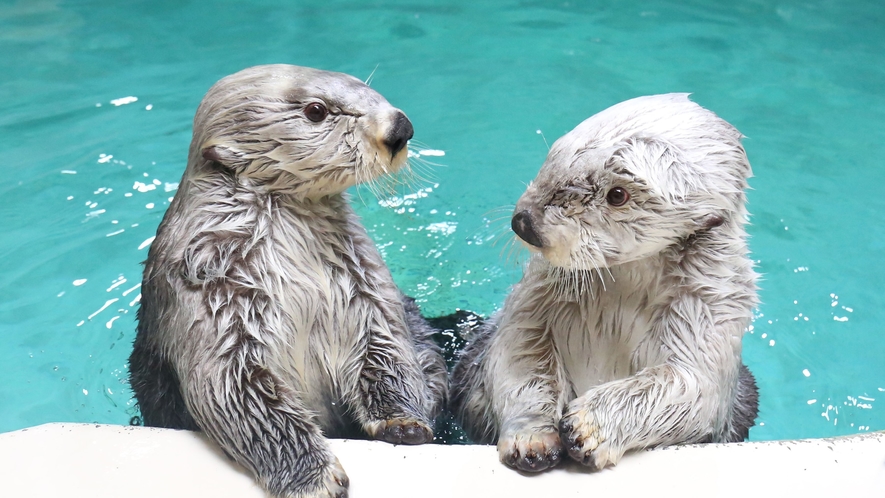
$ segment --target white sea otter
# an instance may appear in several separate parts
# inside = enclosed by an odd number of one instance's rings
[[[677,443],[743,441],[756,417],[758,402],[755,381],[741,360],[741,338],[757,303],[756,278],[746,243],[745,191],[751,170],[737,129],[691,101],[685,93],[631,99],[589,118],[554,144],[541,170],[516,205],[511,227],[535,252],[501,310],[472,338],[453,375],[453,408],[470,436],[481,442],[496,442],[502,462],[525,471],[539,471],[558,464],[564,453],[594,469],[616,463],[627,450]]]
[[[196,114],[188,164],[177,193],[160,226],[146,261],[137,336],[130,361],[131,383],[146,425],[203,430],[231,457],[254,473],[260,484],[277,497],[346,497],[349,480],[323,437],[365,435],[395,443],[417,444],[432,440],[432,422],[447,397],[445,365],[414,302],[402,295],[343,192],[349,187],[402,167],[413,130],[407,116],[362,82],[348,75],[286,65],[252,67],[218,81],[207,93]]]

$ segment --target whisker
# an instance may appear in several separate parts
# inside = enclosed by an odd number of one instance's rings
[[[414,138],[413,138],[408,141],[408,146],[410,150],[411,150],[416,147],[422,149],[428,149],[429,147],[427,144],[421,141]]]
[[[557,301],[569,301],[575,299],[576,285],[575,279],[572,271],[561,267],[549,265],[547,277],[551,284],[555,290],[555,297]]]
[[[512,233],[509,221],[509,212],[505,217],[503,214],[504,210],[509,208],[505,206],[492,209],[485,214],[482,219],[483,223],[472,232],[469,237],[482,242],[480,243],[486,243],[490,242],[493,247],[497,245],[505,237],[509,237]],[[501,257],[503,258],[505,252],[510,241],[508,241],[502,249]],[[490,217],[491,213],[500,213],[500,216]]]
[[[541,136],[549,152],[550,148],[549,144],[546,139],[546,138],[543,133],[542,130],[538,129],[536,130],[536,134],[537,134]]]
[[[377,64],[368,77],[365,81],[364,83],[368,86],[370,86],[375,73],[380,65],[380,64],[381,63]]]
[[[600,268],[600,267],[593,256],[588,254],[591,262],[600,279],[600,281],[604,293],[607,289],[605,283],[605,279]],[[589,237],[586,238],[592,243],[595,250],[598,254],[602,253],[596,241]],[[606,266],[606,270],[610,276],[612,276],[610,271]]]
[[[409,166],[412,174],[426,183],[438,183],[439,181],[435,171],[438,168],[445,168],[445,165],[437,165],[421,160],[411,160]]]
[[[414,147],[416,154],[420,151],[433,150],[439,150],[433,148],[429,145],[419,140],[414,139],[410,139],[408,143],[411,149]]]
[[[396,175],[396,179],[404,185],[408,187],[413,191],[423,188],[427,185],[438,183],[436,178],[430,167],[412,158],[400,170]]]
[[[506,205],[493,208],[484,213],[484,216],[488,216],[491,214],[500,213],[502,212],[507,213],[508,218],[510,216],[515,208],[515,205]]]
[[[368,188],[366,187],[367,179],[363,177],[366,175],[363,167],[359,167],[355,169],[356,185],[356,189],[357,195],[362,205],[366,206],[368,205],[362,195],[363,189]],[[369,178],[368,180],[372,180]]]
[[[582,263],[582,268],[581,274],[582,280],[582,286],[587,289],[590,295],[591,299],[595,298],[593,287],[593,274],[591,270],[587,270],[583,269],[589,266],[597,267],[594,260],[593,262],[592,255],[583,252],[584,260]],[[590,261],[590,265],[586,264],[588,258]]]
[[[515,237],[510,237],[506,239],[506,240],[498,256],[503,260],[505,265],[510,266],[513,262],[513,254],[520,249],[516,246],[518,243]]]
[[[502,254],[506,249],[507,253],[504,259],[506,266],[521,266],[524,262],[525,255],[532,256],[515,235],[510,237],[502,249]]]
[[[502,228],[496,231],[497,233],[492,232],[493,234],[490,239],[491,245],[493,247],[497,245],[501,240],[506,238],[507,242],[505,244],[513,242],[514,243],[518,242],[517,238],[510,233],[506,228],[502,226]]]
[[[554,294],[554,299],[557,301],[562,301],[567,299],[568,287],[569,283],[565,280],[559,267],[556,267],[552,266],[548,266],[546,278],[555,291]]]

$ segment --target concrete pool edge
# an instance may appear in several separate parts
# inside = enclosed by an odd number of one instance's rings
[[[837,438],[681,446],[627,454],[618,466],[591,474],[572,464],[535,476],[523,476],[499,464],[493,446],[395,446],[379,442],[356,440],[332,440],[330,444],[351,478],[351,497],[517,497],[578,496],[611,492],[623,496],[771,496],[823,496],[830,493],[856,497],[885,497],[885,431]],[[21,497],[196,497],[200,496],[254,498],[265,496],[247,473],[233,464],[200,434],[184,431],[107,425],[56,423],[0,434],[0,496]]]

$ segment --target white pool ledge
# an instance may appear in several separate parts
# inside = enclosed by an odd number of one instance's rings
[[[885,497],[885,432],[840,438],[684,446],[628,454],[617,467],[590,474],[573,464],[534,476],[524,476],[499,464],[493,446],[399,446],[360,440],[332,440],[332,447],[351,478],[351,498],[427,498],[616,496],[740,497],[745,498],[807,496]],[[123,426],[76,424],[48,424],[0,435],[0,497],[163,497],[219,497],[258,498],[265,496],[248,474],[230,462],[199,433]]]

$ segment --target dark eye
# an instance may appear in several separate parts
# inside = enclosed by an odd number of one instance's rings
[[[324,120],[328,115],[328,111],[324,105],[320,103],[315,102],[307,105],[304,109],[304,114],[310,121],[315,122],[320,122]]]
[[[607,192],[606,199],[609,204],[615,207],[619,207],[624,205],[629,201],[630,197],[629,193],[623,188],[619,187],[615,187]]]

